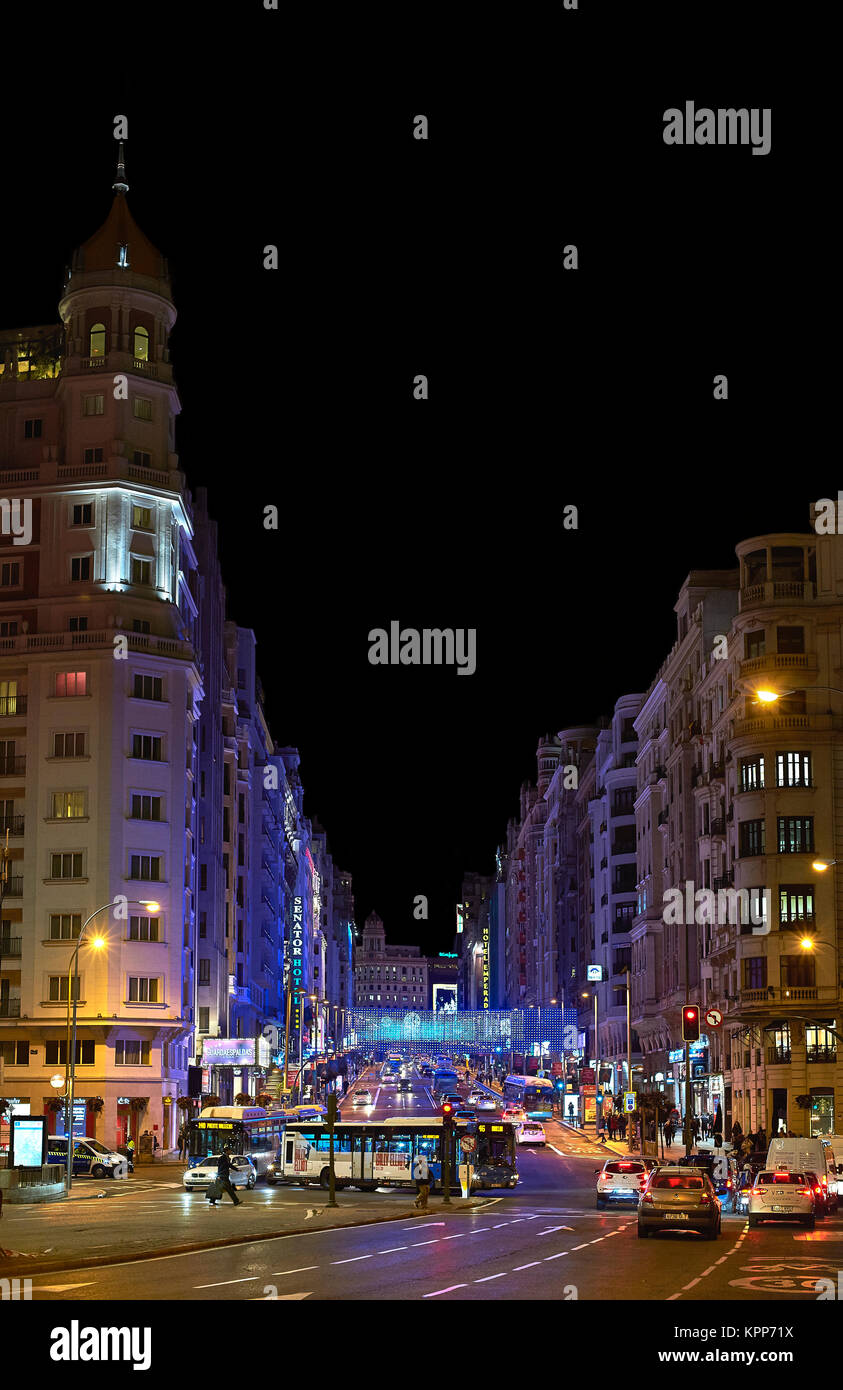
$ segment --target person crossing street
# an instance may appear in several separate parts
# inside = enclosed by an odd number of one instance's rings
[[[413,1163],[412,1175],[417,1185],[418,1191],[414,1206],[422,1210],[427,1210],[430,1187],[430,1171],[427,1157],[423,1154],[417,1154]]]
[[[230,1149],[226,1146],[221,1155],[218,1164],[216,1184],[219,1189],[219,1196],[227,1192],[235,1206],[242,1205],[230,1180]],[[216,1206],[217,1200],[213,1184],[209,1194],[209,1206]]]

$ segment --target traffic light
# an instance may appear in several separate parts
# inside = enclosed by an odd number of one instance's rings
[[[442,1110],[443,1124],[449,1128],[453,1125],[455,1114],[455,1107],[453,1103],[447,1100],[442,1103]]]
[[[555,1083],[555,1087],[557,1090],[564,1091],[566,1086],[566,1081],[562,1078],[558,1078]]]
[[[686,1042],[697,1042],[700,1037],[700,1009],[699,1005],[686,1004],[683,1008],[682,1038]]]

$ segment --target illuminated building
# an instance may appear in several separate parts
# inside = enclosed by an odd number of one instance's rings
[[[428,962],[418,946],[386,945],[383,920],[374,911],[366,918],[361,943],[355,954],[354,975],[354,1003],[361,1006],[387,1006],[423,1010],[429,1008]]]

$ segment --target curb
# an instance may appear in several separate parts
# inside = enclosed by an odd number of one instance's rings
[[[101,1256],[64,1256],[49,1260],[37,1260],[37,1257],[24,1255],[16,1261],[0,1262],[3,1275],[37,1275],[84,1269],[97,1269],[110,1266],[233,1246],[255,1243],[320,1231],[339,1230],[437,1214],[442,1204],[439,1208],[429,1208],[423,1212],[412,1208],[408,1211],[387,1216],[378,1216],[337,1224],[234,1236],[154,1248],[140,1252],[127,1252]],[[496,1199],[484,1199],[475,1206],[457,1208],[451,1213],[477,1211]]]

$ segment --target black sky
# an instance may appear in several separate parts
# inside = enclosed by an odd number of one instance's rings
[[[319,51],[275,39],[278,17],[255,11],[215,37],[215,62],[191,53],[189,35],[180,35],[178,57],[150,84],[139,47],[87,87],[82,121],[75,87],[57,107],[33,101],[2,153],[6,214],[0,221],[0,323],[6,327],[54,322],[64,263],[107,216],[114,163],[113,116],[128,115],[128,202],[140,227],[169,258],[179,319],[170,344],[183,407],[176,443],[191,486],[207,485],[219,528],[231,618],[255,630],[269,718],[278,742],[299,745],[307,811],[325,825],[336,862],[354,875],[358,922],[377,907],[392,938],[448,951],[462,870],[490,871],[524,778],[534,776],[537,736],[610,712],[618,695],[647,688],[674,638],[673,602],[689,569],[731,567],[737,541],[770,530],[806,530],[809,501],[836,493],[837,480],[817,437],[832,370],[815,345],[812,316],[822,293],[824,190],[807,176],[808,120],[785,79],[756,51],[677,45],[667,68],[650,56],[627,65],[621,31],[608,38],[584,12],[576,39],[566,17],[550,55],[542,36],[510,55],[517,81],[504,76],[505,34],[496,60],[452,68],[444,37],[436,64],[398,45],[392,62],[325,68]],[[689,98],[704,106],[772,106],[773,150],[665,147],[662,111]],[[396,619],[407,627],[476,627],[477,673],[369,666],[367,633]],[[412,117],[422,111],[431,121],[427,144],[412,139]],[[282,270],[262,270],[265,244],[282,246]],[[581,269],[562,272],[561,246],[577,243]],[[431,905],[427,927],[412,918],[413,897],[425,893]],[[430,376],[430,401],[411,399],[415,373]],[[579,532],[561,530],[565,504],[579,506]],[[712,400],[716,372],[729,375],[729,402]],[[280,532],[262,529],[263,507],[279,506]]]

